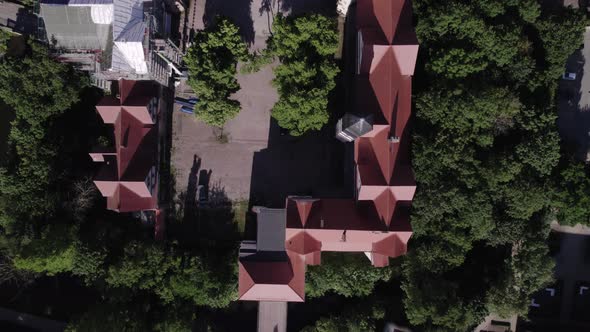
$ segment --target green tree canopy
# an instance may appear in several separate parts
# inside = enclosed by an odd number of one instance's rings
[[[320,130],[328,121],[330,116],[328,106],[330,94],[336,85],[335,79],[340,71],[334,60],[334,56],[338,43],[338,37],[336,29],[336,20],[319,14],[314,14],[298,17],[284,17],[279,14],[273,22],[273,33],[268,41],[268,48],[266,56],[277,56],[282,63],[274,69],[275,77],[273,82],[279,93],[279,100],[273,108],[272,115],[281,127],[289,130],[291,135],[299,136],[310,130]]]
[[[377,321],[384,317],[384,310],[379,305],[370,301],[359,303],[355,308],[346,308],[339,313],[323,317],[316,321],[314,325],[307,326],[300,331],[304,332],[371,332],[377,330]]]
[[[380,281],[388,281],[391,277],[393,273],[393,267],[377,268],[373,267],[368,259],[362,254],[353,254],[331,253],[327,252],[322,254],[322,263],[318,266],[309,266],[306,275],[306,296],[311,297],[320,297],[331,291],[331,292],[348,297],[359,296],[366,296],[372,293],[376,283]]]
[[[214,24],[203,31],[198,32],[184,60],[187,65],[189,76],[188,83],[193,89],[199,100],[195,107],[195,115],[204,122],[214,126],[221,127],[229,120],[233,118],[239,113],[240,105],[238,101],[230,99],[230,95],[239,90],[239,85],[235,76],[237,72],[236,68],[238,60],[246,60],[248,56],[247,46],[240,36],[238,27],[226,18],[218,18]]]
[[[31,42],[27,53],[22,57],[6,56],[0,60],[0,98],[14,110],[15,118],[12,122],[9,137],[9,154],[0,159],[0,221],[9,222],[16,218],[32,218],[50,214],[55,204],[56,197],[51,188],[52,180],[59,175],[51,167],[57,160],[58,144],[50,134],[52,121],[69,109],[79,100],[79,93],[87,83],[72,67],[60,63],[51,58],[44,47]]]
[[[556,181],[555,171],[560,159],[559,137],[555,122],[556,117],[555,96],[558,80],[568,56],[579,47],[584,26],[580,13],[570,9],[559,10],[541,9],[539,3],[529,0],[501,0],[451,1],[415,0],[414,5],[424,67],[417,70],[415,87],[416,113],[412,160],[418,185],[411,221],[415,232],[404,269],[404,289],[406,313],[411,323],[428,329],[448,331],[470,330],[492,309],[506,316],[510,312],[526,314],[526,303],[531,294],[551,281],[551,266],[545,243],[548,217],[552,208],[566,220],[584,219],[583,197],[585,180],[580,169],[563,168],[562,177]],[[565,177],[569,179],[561,190],[555,186]],[[515,288],[514,299],[500,303]],[[480,282],[469,280],[467,276],[476,276]],[[539,269],[534,274],[526,266]],[[487,255],[494,253],[494,260]]]

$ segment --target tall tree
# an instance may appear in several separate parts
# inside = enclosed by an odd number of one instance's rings
[[[284,17],[279,14],[273,22],[273,33],[268,41],[268,50],[266,56],[276,56],[282,63],[275,68],[275,77],[273,82],[279,93],[279,100],[273,108],[272,115],[281,127],[289,130],[291,135],[299,136],[310,130],[320,130],[328,121],[330,116],[328,106],[330,94],[336,85],[335,79],[340,71],[333,58],[338,46],[338,36],[336,28],[336,20],[319,14],[314,14],[298,17]]]
[[[241,38],[238,27],[227,19],[219,17],[214,24],[203,31],[198,32],[193,43],[184,60],[187,65],[189,77],[188,83],[193,89],[199,100],[195,107],[195,115],[204,122],[213,126],[222,127],[226,122],[234,117],[239,113],[240,105],[238,101],[230,99],[230,95],[239,90],[239,85],[235,76],[237,72],[236,68],[238,60],[246,60],[248,56],[247,46]]]
[[[318,266],[309,266],[306,275],[306,295],[310,297],[319,297],[331,292],[348,297],[359,296],[366,296],[372,293],[376,283],[380,281],[388,281],[394,272],[393,267],[377,268],[371,266],[370,262],[367,258],[360,255],[350,254],[336,254],[324,253],[322,256],[322,264]]]
[[[539,2],[527,0],[454,0],[443,3],[431,0],[415,0],[414,6],[418,22],[416,29],[425,66],[416,72],[416,121],[413,144],[413,163],[418,183],[412,218],[415,234],[404,269],[404,288],[406,313],[411,323],[435,330],[461,331],[470,329],[492,309],[506,315],[511,312],[525,314],[527,298],[538,288],[550,282],[551,266],[544,241],[550,207],[561,201],[559,211],[577,218],[585,213],[573,199],[568,201],[572,186],[560,191],[561,199],[554,199],[554,172],[560,158],[559,139],[556,126],[554,98],[560,73],[569,55],[578,47],[584,29],[580,14],[571,10],[541,10]],[[513,301],[500,302],[510,291],[516,289]],[[545,264],[547,268],[538,268],[538,273],[528,273],[526,266],[538,267]],[[573,176],[571,182],[581,184],[580,178]],[[574,197],[583,193],[583,184]],[[570,211],[563,205],[574,203]]]
[[[9,151],[0,164],[0,220],[5,224],[17,218],[32,218],[51,214],[56,198],[51,187],[53,179],[59,175],[51,167],[57,161],[58,142],[50,133],[52,121],[69,109],[79,100],[79,92],[89,82],[84,79],[69,66],[59,63],[49,56],[47,49],[30,41],[28,52],[22,57],[5,56],[0,62],[0,98],[15,110],[15,118],[12,122],[9,137]]]

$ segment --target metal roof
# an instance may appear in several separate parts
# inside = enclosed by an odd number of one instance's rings
[[[47,33],[47,37],[50,41],[55,40],[58,47],[62,47],[68,49],[93,50],[104,50],[109,39],[111,31],[111,24],[96,24],[93,19],[92,14],[93,9],[92,6],[67,6],[41,3],[40,7],[41,16],[43,19]]]
[[[114,0],[44,0],[40,1],[41,4],[56,5],[85,5],[106,4],[112,4]]]
[[[261,208],[257,218],[257,251],[285,251],[286,209],[277,209]]]
[[[114,0],[114,11],[113,34],[113,39],[116,41],[139,42],[143,41],[145,25],[143,23],[143,1],[139,0]]]

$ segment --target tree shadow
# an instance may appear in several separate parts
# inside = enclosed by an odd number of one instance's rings
[[[183,209],[183,223],[189,223],[190,221],[195,219],[196,211],[196,199],[198,180],[198,175],[201,165],[201,159],[195,153],[192,166],[188,177],[188,181],[186,190],[184,193],[183,202],[184,200]]]
[[[208,27],[215,24],[217,17],[226,17],[228,18],[239,27],[243,40],[250,45],[254,42],[255,35],[251,13],[251,6],[252,0],[206,0],[203,20],[205,27]]]
[[[275,208],[280,208],[284,207],[286,197],[290,195],[302,195],[338,198],[351,197],[352,193],[347,190],[347,178],[353,179],[346,174],[347,150],[347,145],[340,142],[334,136],[334,127],[332,123],[328,124],[321,131],[308,133],[300,137],[293,137],[283,133],[275,120],[271,118],[268,144],[268,148],[254,153],[250,190],[250,205],[260,205]]]
[[[200,207],[199,226],[199,236],[204,243],[208,246],[219,247],[235,246],[240,237],[235,219],[235,214],[232,202],[227,195],[224,188],[218,183],[213,183],[209,189],[209,199],[206,205]]]
[[[579,50],[569,57],[566,66],[566,71],[576,73],[576,79],[572,81],[560,80],[556,101],[558,108],[558,116],[557,123],[561,138],[565,146],[566,150],[574,150],[577,158],[585,161],[590,145],[590,106],[586,101],[590,95],[590,91],[583,91],[584,88],[588,89],[588,86],[583,86],[585,58],[580,50]]]
[[[290,136],[286,130],[281,129],[276,120],[271,116],[270,120],[267,148],[254,153],[251,177],[249,202],[251,206],[258,205],[273,208],[284,208],[286,196],[297,195],[331,198],[349,198],[353,196],[353,190],[354,168],[352,164],[353,158],[353,145],[340,142],[335,137],[335,127],[339,117],[353,105],[347,100],[349,96],[346,88],[350,83],[350,77],[355,77],[345,69],[336,78],[336,86],[329,96],[328,111],[330,115],[329,121],[321,130],[309,132],[299,137]],[[286,0],[282,0],[279,4],[283,8]],[[289,4],[305,3],[293,1]],[[355,51],[350,46],[348,51]],[[320,4],[327,1],[319,1]]]
[[[21,7],[16,11],[15,19],[7,18],[5,22],[0,22],[5,24],[9,28],[18,33],[27,35],[31,35],[36,36],[37,34],[38,19],[36,15],[26,8]]]
[[[170,237],[176,239],[182,247],[190,248],[234,250],[237,246],[237,242],[240,238],[232,202],[227,195],[224,188],[218,183],[210,184],[212,170],[201,169],[201,159],[195,155],[193,165],[190,172],[186,191],[180,193],[177,202],[179,213],[176,219],[171,222],[169,229]]]
[[[268,31],[272,34],[272,26],[273,20],[279,9],[281,2],[281,0],[262,0],[261,3],[260,7],[258,11],[259,12],[259,16],[264,16],[262,15],[266,14],[267,24]]]

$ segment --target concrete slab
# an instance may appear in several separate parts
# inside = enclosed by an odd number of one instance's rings
[[[287,302],[259,302],[258,317],[258,332],[286,332],[287,322]]]

